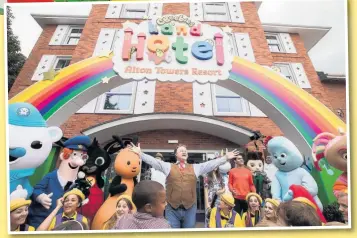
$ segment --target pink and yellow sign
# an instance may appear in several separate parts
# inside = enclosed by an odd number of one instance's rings
[[[124,22],[122,31],[119,31],[115,42],[113,62],[114,62],[114,69],[121,77],[139,80],[146,78],[149,79],[157,79],[161,81],[176,81],[183,80],[187,82],[198,81],[202,83],[211,82],[216,82],[221,79],[227,79],[231,68],[233,57],[233,53],[232,38],[220,28],[197,22],[189,21],[181,15],[170,15],[157,19],[144,21],[139,24],[131,22]]]

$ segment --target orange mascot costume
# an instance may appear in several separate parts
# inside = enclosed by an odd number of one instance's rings
[[[113,136],[114,142],[108,147],[116,148],[120,148],[118,154],[115,159],[114,166],[115,171],[117,175],[113,180],[110,185],[109,190],[110,195],[102,205],[97,212],[93,220],[91,228],[93,230],[102,230],[105,222],[116,212],[116,206],[118,197],[124,194],[131,197],[132,195],[133,189],[137,182],[135,177],[141,172],[141,160],[139,156],[133,152],[131,152],[128,148],[124,148],[123,142],[117,136]],[[137,144],[137,137],[133,141],[134,144]]]

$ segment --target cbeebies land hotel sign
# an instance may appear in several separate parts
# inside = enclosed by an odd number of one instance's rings
[[[139,24],[131,22],[125,22],[122,29],[118,32],[114,47],[115,56],[113,57],[114,69],[122,78],[138,80],[145,79],[157,79],[161,81],[176,81],[183,80],[187,82],[197,81],[201,83],[212,82],[216,82],[220,79],[228,79],[233,57],[233,49],[232,40],[229,35],[220,28],[192,21],[184,15],[166,15],[160,18],[143,21]]]

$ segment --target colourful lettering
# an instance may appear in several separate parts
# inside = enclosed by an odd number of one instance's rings
[[[190,28],[190,34],[193,36],[201,36],[201,24],[196,25],[198,26],[194,26]]]
[[[223,41],[223,35],[219,33],[216,33],[214,36],[216,52],[216,57],[217,63],[220,67],[221,66],[224,64],[224,58]]]
[[[158,33],[157,25],[153,23],[151,22],[153,21],[148,21],[148,23],[149,33],[153,35],[157,35]]]
[[[173,26],[170,24],[163,24],[165,25],[161,26],[161,33],[165,35],[172,35],[173,33]]]
[[[124,42],[122,50],[122,58],[124,61],[128,61],[131,57],[131,53],[132,47],[135,47],[136,49],[136,59],[139,60],[143,60],[144,50],[144,48],[146,36],[144,33],[140,33],[137,37],[138,37],[138,44],[132,44],[132,40],[133,30],[130,28],[128,28],[124,30]]]
[[[186,56],[184,56],[184,50],[185,52],[188,48],[188,44],[184,42],[184,38],[182,36],[178,36],[176,39],[176,42],[172,44],[172,49],[175,50],[175,55],[177,62],[181,63],[182,64],[186,64],[188,61],[188,57]]]
[[[167,36],[160,35],[156,35],[150,37],[147,42],[147,47],[149,50],[149,51],[154,53],[158,50],[165,52],[169,49],[169,40]]]
[[[213,56],[213,49],[212,45],[207,42],[203,41],[198,41],[193,44],[191,49],[192,55],[196,58],[200,60],[208,60],[212,58]]]
[[[176,27],[177,35],[181,35],[181,32],[185,37],[187,35],[187,31],[185,26],[181,25]]]

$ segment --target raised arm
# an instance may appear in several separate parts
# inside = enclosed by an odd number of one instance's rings
[[[220,158],[209,161],[204,163],[196,164],[193,165],[194,171],[197,178],[202,175],[208,173],[212,171],[219,166],[223,164],[229,160],[235,157],[239,154],[236,150],[234,150],[230,152],[226,151],[226,155]]]
[[[171,169],[171,165],[170,163],[161,161],[149,155],[142,153],[139,143],[138,146],[135,146],[132,142],[131,145],[129,145],[130,150],[135,153],[139,155],[143,161],[153,167],[153,168],[162,172],[167,176],[169,175]]]
[[[57,205],[56,207],[50,214],[40,225],[36,230],[37,231],[44,231],[51,230],[55,227],[55,223],[54,219],[60,209],[62,208],[63,204],[63,198],[61,198],[57,200]]]
[[[203,163],[197,164],[193,164],[194,171],[197,178],[202,175],[208,173],[212,171],[219,166],[225,163],[227,160],[226,156],[223,157],[209,161]]]
[[[147,154],[141,153],[141,159],[146,163],[150,165],[155,169],[162,172],[167,176],[169,175],[171,168],[171,164],[167,162],[164,162],[160,160],[156,159],[153,157]]]

